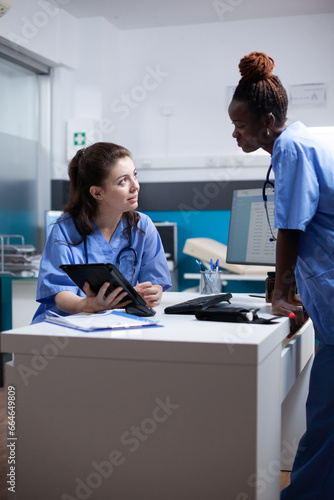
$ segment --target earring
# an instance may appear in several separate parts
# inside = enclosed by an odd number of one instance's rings
[[[270,131],[268,127],[266,133],[266,134],[269,139],[270,133]]]

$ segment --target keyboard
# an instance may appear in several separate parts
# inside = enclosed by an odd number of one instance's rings
[[[220,293],[220,294],[204,296],[197,297],[181,303],[166,307],[164,310],[165,314],[194,314],[198,311],[202,310],[215,304],[225,301],[229,302],[232,297],[232,293]]]

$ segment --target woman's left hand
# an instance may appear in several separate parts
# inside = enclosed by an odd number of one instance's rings
[[[163,289],[161,285],[154,285],[150,282],[144,282],[139,284],[134,287],[139,294],[145,301],[147,306],[151,307],[155,307],[159,305],[162,297]]]

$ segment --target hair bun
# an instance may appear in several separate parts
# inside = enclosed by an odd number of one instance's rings
[[[255,81],[266,80],[272,76],[272,72],[275,65],[273,59],[264,53],[258,52],[253,52],[248,55],[244,57],[240,60],[239,67],[240,72],[242,79],[257,82]]]

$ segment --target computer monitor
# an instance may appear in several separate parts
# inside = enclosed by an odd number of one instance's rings
[[[255,265],[275,266],[276,256],[276,242],[272,240],[262,195],[262,189],[244,189],[240,190],[235,190],[233,194],[226,261],[229,263]],[[267,190],[267,208],[270,221],[274,236],[277,237],[277,231],[274,227],[274,193]]]
[[[177,266],[177,223],[169,222],[153,222],[161,238],[165,253],[169,264],[171,263],[173,264],[173,268]]]
[[[54,223],[59,217],[62,213],[62,211],[54,210],[49,210],[45,212],[45,228],[46,234],[46,241],[52,229]]]

